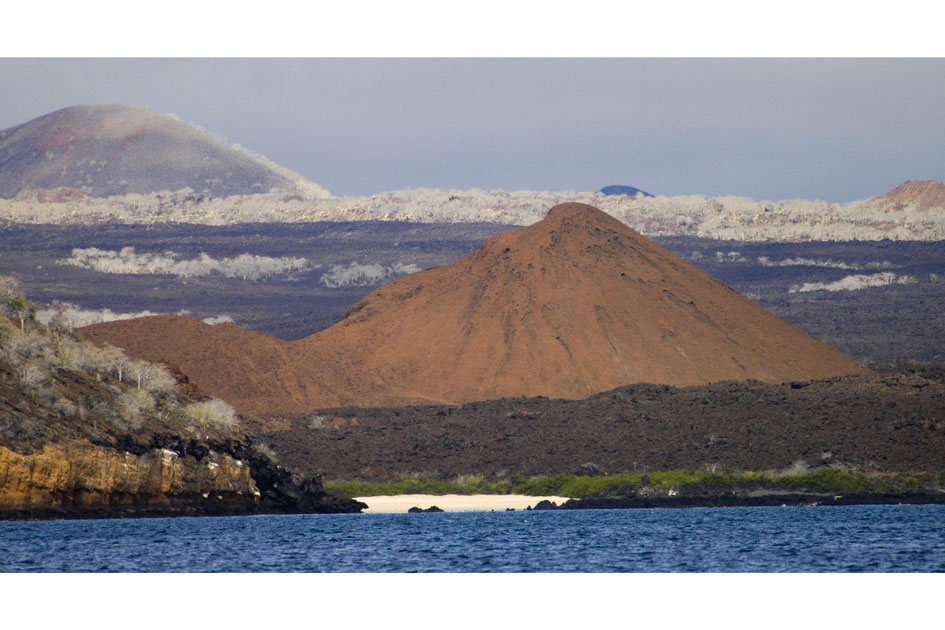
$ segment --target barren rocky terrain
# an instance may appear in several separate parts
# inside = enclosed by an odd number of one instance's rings
[[[396,408],[340,408],[293,420],[288,429],[261,434],[258,439],[272,448],[282,464],[312,474],[323,471],[327,479],[381,480],[413,473],[448,479],[463,474],[480,474],[491,480],[512,474],[535,475],[641,472],[682,469],[803,471],[820,466],[850,467],[865,471],[941,471],[945,462],[945,366],[900,366],[881,374],[779,384],[744,381],[683,388],[645,384],[622,387],[577,401],[536,398],[515,398],[461,405]]]

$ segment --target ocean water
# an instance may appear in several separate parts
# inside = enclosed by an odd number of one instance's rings
[[[38,522],[0,522],[0,572],[941,572],[945,571],[945,505],[884,505],[862,506],[652,509],[459,513],[316,515],[52,521]]]

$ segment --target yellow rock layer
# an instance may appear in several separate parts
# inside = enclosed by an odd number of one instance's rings
[[[175,496],[208,496],[221,493],[242,495],[258,501],[259,493],[246,464],[227,455],[211,452],[201,460],[163,449],[151,451],[139,456],[81,441],[46,445],[41,452],[25,456],[0,446],[0,510],[16,510],[34,508],[82,507],[105,506],[128,497],[146,498],[149,503],[173,503]]]

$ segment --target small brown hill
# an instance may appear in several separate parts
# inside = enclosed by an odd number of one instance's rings
[[[219,396],[241,412],[253,414],[268,411],[276,414],[296,412],[298,406],[291,383],[293,371],[290,367],[292,351],[289,343],[274,337],[242,329],[231,323],[211,326],[196,318],[173,315],[161,315],[130,320],[108,322],[79,329],[82,336],[99,345],[108,343],[124,349],[129,354],[137,358],[150,357],[152,361],[177,366],[203,392],[219,392]]]
[[[555,206],[540,223],[491,238],[479,251],[452,264],[403,277],[373,292],[355,306],[333,327],[291,344],[239,329],[234,325],[211,327],[187,318],[170,317],[114,322],[85,329],[89,337],[124,347],[135,355],[176,364],[204,390],[252,413],[303,413],[334,406],[389,406],[430,402],[456,403],[516,396],[541,396],[576,399],[631,383],[647,382],[683,386],[747,379],[776,383],[866,372],[851,359],[789,325],[721,283],[591,205],[571,203]]]
[[[884,194],[876,199],[891,205],[892,209],[900,210],[908,206],[914,206],[922,209],[935,208],[945,208],[945,184],[936,180],[908,180],[896,188]]]

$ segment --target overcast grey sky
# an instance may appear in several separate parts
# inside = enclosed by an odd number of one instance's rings
[[[945,60],[677,59],[0,59],[0,130],[73,104],[133,103],[198,124],[302,174],[340,196],[415,187],[594,191],[608,184],[631,184],[656,194],[738,194],[766,200],[806,198],[840,202],[866,198],[885,192],[907,179],[945,179]]]

